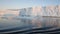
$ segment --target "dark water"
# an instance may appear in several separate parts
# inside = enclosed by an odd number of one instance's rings
[[[59,28],[60,26],[60,18],[56,18],[46,17],[40,17],[38,18],[29,18],[31,19],[25,18],[8,18],[10,19],[4,18],[0,18],[0,30],[2,30],[11,29],[16,30],[27,28],[37,28],[50,27],[54,27]],[[14,28],[15,29],[13,29],[13,28]],[[17,28],[18,28],[19,29],[17,29]]]

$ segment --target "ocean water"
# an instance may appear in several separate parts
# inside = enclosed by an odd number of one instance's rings
[[[31,18],[29,19],[28,18],[9,18],[8,20],[7,18],[0,18],[0,33],[2,29],[3,31],[8,29],[13,29],[15,31],[15,30],[21,30],[21,29],[25,29],[25,28],[43,28],[43,27],[56,27],[56,28],[60,28],[60,18],[52,18],[52,17],[39,17],[39,18],[32,18],[32,19]],[[14,29],[13,28],[14,28]],[[11,31],[12,31],[12,30]]]

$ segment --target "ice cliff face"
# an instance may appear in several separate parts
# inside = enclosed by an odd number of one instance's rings
[[[28,16],[26,15],[33,16],[60,16],[60,6],[56,5],[58,6],[49,6],[43,7],[39,6],[27,8],[20,9],[20,13],[18,14],[21,16],[25,16],[23,15]]]

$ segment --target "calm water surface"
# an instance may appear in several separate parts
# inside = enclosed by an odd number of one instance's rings
[[[22,28],[23,27],[34,28],[39,27],[39,28],[43,27],[47,27],[52,26],[60,27],[60,18],[55,18],[45,17],[41,17],[39,18],[34,18],[30,19],[26,18],[16,18],[12,19],[14,18],[10,19],[0,18],[0,30],[5,29],[15,28],[18,27]]]

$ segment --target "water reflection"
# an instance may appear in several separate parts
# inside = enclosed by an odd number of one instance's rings
[[[46,27],[53,26],[60,27],[60,18],[56,18],[46,17],[41,17],[37,18],[33,18],[31,19],[25,18],[14,18],[10,19],[4,18],[0,18],[0,30],[3,29],[8,29],[6,28],[10,29],[8,28],[20,27],[27,27],[28,25],[28,28],[33,28],[37,27],[41,28],[42,27]]]
[[[42,18],[37,18],[32,20],[32,25],[33,25],[37,27],[45,27],[54,26],[58,26],[58,25],[60,22],[59,23],[60,19],[60,18],[56,18],[46,17],[40,17]],[[34,25],[34,24],[35,24],[36,25]]]

